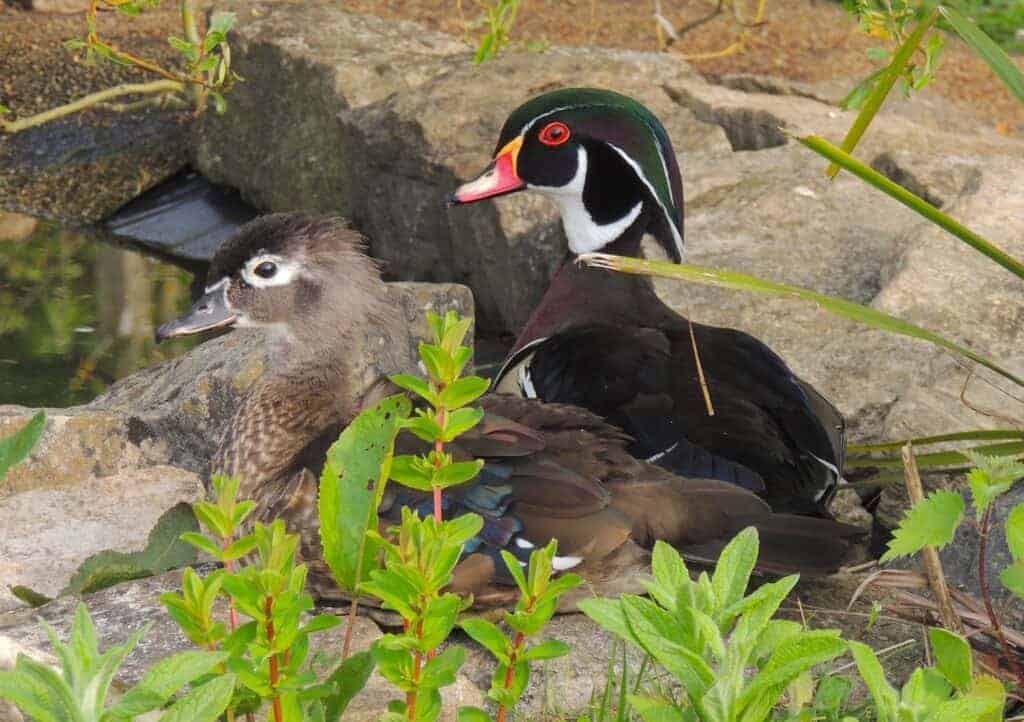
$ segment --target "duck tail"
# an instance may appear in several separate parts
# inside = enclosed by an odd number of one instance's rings
[[[806,577],[821,576],[837,572],[841,567],[857,560],[856,555],[861,547],[859,543],[867,533],[863,529],[831,520],[797,515],[768,513],[733,517],[737,532],[752,525],[759,533],[759,556],[755,567],[759,572],[775,575],[798,573]],[[689,558],[710,563],[715,562],[728,539],[719,539],[697,545],[682,545],[679,551]]]

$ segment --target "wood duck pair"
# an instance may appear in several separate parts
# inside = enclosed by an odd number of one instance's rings
[[[771,572],[823,573],[838,567],[859,530],[829,520],[774,513],[756,493],[717,479],[684,477],[631,456],[628,436],[584,408],[491,392],[480,401],[487,414],[479,426],[458,440],[453,453],[483,458],[486,466],[476,480],[448,492],[448,516],[470,510],[482,514],[486,524],[456,569],[456,589],[474,594],[478,605],[503,605],[515,596],[497,553],[506,548],[525,560],[531,548],[559,539],[558,569],[575,568],[602,591],[617,591],[643,563],[646,549],[657,539],[664,539],[692,558],[711,562],[736,532],[753,524],[761,533],[760,569]],[[212,261],[204,294],[184,316],[161,327],[157,336],[164,338],[229,326],[266,328],[269,348],[266,372],[244,398],[220,440],[210,471],[242,477],[242,494],[256,501],[260,519],[280,517],[303,536],[302,549],[318,594],[334,595],[318,551],[317,482],[326,447],[359,411],[396,390],[387,379],[391,362],[386,356],[409,332],[373,261],[364,254],[360,237],[337,219],[285,213],[255,219],[222,245]],[[382,509],[383,523],[394,519],[401,505],[430,509],[425,497],[393,487]]]
[[[452,193],[450,203],[463,204],[528,189],[549,197],[559,208],[570,252],[514,345],[513,353],[495,379],[496,390],[586,408],[627,432],[630,452],[680,475],[729,481],[761,494],[775,510],[828,517],[826,506],[840,478],[844,455],[844,421],[835,408],[762,342],[738,330],[693,324],[661,303],[648,277],[612,273],[580,266],[575,257],[594,251],[637,257],[643,235],[650,234],[677,263],[683,256],[683,193],[679,167],[665,128],[648,109],[630,98],[603,89],[562,89],[536,97],[513,112],[501,130],[493,162],[484,172]],[[692,346],[696,345],[716,413],[707,414]]]

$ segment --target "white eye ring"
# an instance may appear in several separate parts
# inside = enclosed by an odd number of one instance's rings
[[[294,262],[287,260],[276,254],[261,253],[247,261],[241,272],[242,279],[251,286],[261,288],[286,285],[292,282],[299,274],[299,268]],[[274,269],[269,276],[261,275],[257,270],[265,264],[270,264]]]

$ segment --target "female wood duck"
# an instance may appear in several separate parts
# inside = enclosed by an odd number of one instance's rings
[[[738,330],[693,324],[667,307],[656,295],[649,277],[609,273],[580,266],[575,256],[594,251],[637,257],[644,234],[651,234],[677,263],[683,256],[683,193],[679,167],[665,128],[647,108],[627,97],[607,90],[570,88],[539,95],[513,112],[502,128],[494,160],[477,178],[459,187],[449,199],[452,204],[469,203],[526,189],[534,190],[552,199],[559,208],[570,252],[515,344],[512,353],[495,379],[496,390],[587,408],[622,429],[631,437],[630,452],[679,474],[725,480],[760,493],[776,511],[829,516],[825,508],[839,481],[844,455],[844,422],[837,410],[762,342]],[[696,344],[715,412],[709,417],[695,361]]]
[[[360,237],[337,219],[292,214],[262,216],[243,227],[215,253],[204,294],[184,316],[158,329],[163,339],[227,326],[268,328],[268,368],[241,403],[220,440],[210,471],[241,477],[241,494],[256,501],[258,518],[280,517],[303,536],[303,552],[322,596],[334,596],[318,547],[317,482],[327,446],[361,409],[398,390],[386,379],[396,362],[388,354],[409,334],[374,262],[364,254]],[[473,593],[479,605],[504,604],[515,594],[497,551],[506,548],[525,560],[531,548],[559,539],[558,569],[575,568],[606,591],[620,588],[628,569],[642,569],[645,551],[657,538],[667,540],[694,559],[711,561],[734,534],[750,524],[761,530],[761,569],[821,573],[836,569],[859,530],[827,520],[774,514],[757,495],[722,481],[680,477],[630,456],[625,435],[585,409],[492,393],[480,400],[487,414],[481,424],[454,443],[453,454],[486,459],[478,479],[447,492],[445,515],[474,511],[484,516],[485,524],[457,568],[455,588]],[[425,496],[391,484],[381,513],[392,522],[403,504],[429,514],[431,507]]]

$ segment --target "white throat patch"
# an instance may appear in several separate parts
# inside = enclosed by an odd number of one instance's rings
[[[559,208],[570,250],[577,255],[597,251],[618,238],[638,217],[642,209],[642,202],[638,202],[624,217],[603,226],[595,222],[585,207],[582,199],[588,166],[588,156],[586,151],[581,145],[578,149],[578,160],[576,174],[568,184],[555,187],[547,186],[529,185],[529,188],[539,191],[553,200]]]

